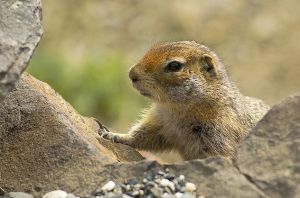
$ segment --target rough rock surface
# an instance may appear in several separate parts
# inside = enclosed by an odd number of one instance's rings
[[[239,150],[238,155],[237,165],[242,173],[248,177],[256,187],[265,193],[265,196],[274,197],[299,197],[300,193],[300,94],[297,94],[286,99],[279,104],[274,106],[252,131],[250,136],[244,141]]]
[[[197,195],[201,195],[207,197],[240,197],[236,195],[240,195],[243,197],[261,197],[264,195],[258,189],[241,174],[239,172],[230,162],[219,158],[210,158],[203,160],[197,160],[186,162],[180,165],[179,164],[167,165],[161,165],[155,162],[147,161],[143,161],[132,164],[117,164],[107,167],[107,172],[101,175],[102,177],[106,177],[108,182],[110,180],[120,182],[124,181],[124,178],[142,178],[147,173],[154,171],[163,170],[167,167],[173,174],[177,175],[184,174],[186,178],[197,186]]]
[[[220,158],[211,158],[186,162],[182,164],[162,165],[152,161],[142,161],[130,163],[118,163],[122,162],[137,161],[143,159],[137,152],[126,146],[118,144],[112,144],[100,138],[97,133],[98,125],[91,119],[80,116],[75,110],[47,85],[26,74],[24,74],[14,90],[2,102],[0,108],[0,187],[7,192],[14,191],[29,192],[38,197],[50,191],[60,189],[76,195],[89,197],[96,193],[106,183],[111,180],[119,184],[131,178],[142,179],[147,174],[168,168],[174,175],[185,175],[186,179],[197,186],[197,194],[207,197],[297,197],[300,192],[300,161],[299,157],[300,147],[300,94],[288,98],[279,104],[274,106],[252,131],[238,150],[237,160],[233,163]]]
[[[20,74],[24,71],[42,35],[41,14],[41,0],[0,0],[0,100],[2,100],[7,93],[13,89],[15,83],[19,78]]]
[[[162,166],[156,163],[150,162],[139,162],[136,164],[131,164],[111,165],[108,174],[102,175],[109,179],[118,181],[124,178],[136,177],[139,178],[146,172],[156,169],[161,169],[168,167],[170,171],[176,174],[182,174],[197,186],[197,194],[207,197],[299,197],[300,193],[300,102],[300,94],[288,97],[289,98],[274,106],[252,131],[249,136],[241,145],[238,151],[237,159],[233,164],[222,159],[215,158],[186,162],[182,165],[172,165]]]
[[[66,102],[53,90],[46,84],[39,81],[27,74],[23,74],[21,78],[16,85],[16,89],[8,94],[6,98],[1,102],[0,109],[0,185],[6,192],[15,191],[31,192],[35,194],[43,193],[58,188],[74,192],[89,192],[96,188],[98,183],[102,182],[106,179],[97,175],[105,171],[105,166],[114,162],[120,161],[125,162],[134,161],[143,159],[141,155],[130,147],[124,145],[111,143],[101,139],[97,133],[98,126],[93,119],[82,117]]]

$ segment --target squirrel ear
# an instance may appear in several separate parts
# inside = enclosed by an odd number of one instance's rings
[[[206,54],[202,55],[202,65],[205,71],[209,74],[213,76],[217,75],[216,74],[216,67],[212,57],[210,55]]]

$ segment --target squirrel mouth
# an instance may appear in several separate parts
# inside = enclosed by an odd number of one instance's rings
[[[151,95],[149,93],[140,91],[140,94],[146,97],[151,97]]]
[[[138,90],[140,94],[146,97],[151,97],[151,94],[146,91],[142,88],[140,88],[137,84],[133,83],[133,87]]]

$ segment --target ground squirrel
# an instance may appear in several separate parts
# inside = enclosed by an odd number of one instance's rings
[[[140,150],[153,151],[161,151],[174,150],[178,151],[185,160],[204,158],[210,156],[222,156],[230,159],[234,156],[236,145],[246,136],[248,132],[262,117],[267,111],[270,108],[260,100],[242,95],[236,87],[233,82],[229,79],[223,64],[215,53],[207,47],[192,41],[181,41],[179,42],[170,42],[158,44],[151,48],[137,64],[130,69],[129,76],[133,85],[142,95],[147,97],[154,102],[150,109],[148,109],[141,120],[126,134],[112,133],[105,130],[100,131],[101,136],[112,141],[125,144]]]

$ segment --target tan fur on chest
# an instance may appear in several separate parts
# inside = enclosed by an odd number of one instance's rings
[[[200,158],[215,155],[231,156],[234,149],[234,145],[240,140],[239,134],[241,134],[242,130],[237,120],[231,118],[237,117],[229,113],[223,115],[219,112],[214,115],[209,115],[209,113],[199,113],[200,111],[207,112],[207,110],[195,107],[191,108],[185,107],[187,108],[181,107],[180,110],[167,108],[158,106],[156,112],[160,112],[157,115],[163,127],[159,132],[181,153],[187,159]]]

